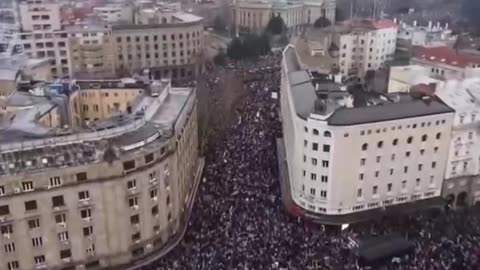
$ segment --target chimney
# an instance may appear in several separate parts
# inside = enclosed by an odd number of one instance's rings
[[[417,21],[415,19],[413,22],[413,26],[416,27],[417,25]]]
[[[437,30],[440,30],[442,28],[440,26],[440,22],[437,22]]]
[[[429,21],[428,24],[428,30],[431,31],[432,29],[432,21]]]
[[[445,30],[448,30],[449,25],[447,21],[445,24]]]
[[[396,25],[397,23],[397,18],[394,18],[393,21]]]

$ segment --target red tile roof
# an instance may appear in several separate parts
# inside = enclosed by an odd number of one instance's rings
[[[373,21],[372,22],[372,26],[377,29],[395,28],[398,26],[394,21],[386,19],[379,19],[381,20]]]
[[[446,47],[436,47],[432,48],[422,47],[416,47],[414,50],[414,57],[418,59],[441,64],[456,66],[461,67],[466,67],[471,65],[476,64],[480,65],[480,56],[464,53],[460,53],[452,48],[444,46]]]

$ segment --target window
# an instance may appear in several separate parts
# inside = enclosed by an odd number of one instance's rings
[[[136,187],[136,180],[134,179],[127,182],[127,188],[128,190],[135,189]]]
[[[427,136],[425,133],[422,137],[422,142],[425,142],[427,140]]]
[[[49,186],[52,187],[57,187],[61,185],[61,180],[59,176],[54,176],[56,177],[50,177]]]
[[[320,195],[322,198],[326,198],[327,196],[327,191],[325,190],[321,190]]]
[[[361,166],[364,166],[366,163],[366,159],[364,158],[362,158],[360,162]]]
[[[82,220],[83,219],[87,219],[91,218],[91,209],[82,209],[80,212]]]
[[[425,149],[421,149],[420,152],[421,155],[424,155],[425,151]]]
[[[129,207],[133,207],[138,206],[138,198],[136,197],[131,197],[133,198],[129,198]]]
[[[89,192],[90,191],[86,190],[84,191],[78,192],[78,197],[80,201],[86,200],[90,199]]]
[[[360,188],[358,189],[357,190],[357,197],[360,197],[358,198],[362,197],[362,189]]]
[[[131,161],[127,161],[123,162],[123,167],[125,171],[131,170],[135,168],[135,160],[129,160]]]
[[[411,144],[413,140],[413,138],[411,135],[409,138],[408,136],[407,143],[410,144]]]
[[[5,253],[8,253],[15,252],[15,244],[13,243],[9,243],[4,245]]]
[[[322,175],[321,178],[321,182],[323,183],[327,183],[328,181],[328,176],[324,175]]]
[[[4,186],[0,186],[0,196],[5,195],[5,190]]]
[[[138,232],[132,235],[132,241],[135,241],[140,240],[141,237],[140,232]]]
[[[418,164],[418,171],[422,171],[423,165],[424,164]]]
[[[85,172],[81,172],[76,174],[76,178],[77,182],[83,181],[87,180],[87,173]]]
[[[376,158],[376,162],[379,163],[380,163],[381,159],[381,156],[377,156]]]
[[[438,147],[434,147],[434,153],[437,153],[438,151]]]
[[[1,234],[9,234],[13,233],[13,225],[11,224],[6,224],[8,225],[4,225],[0,226],[0,230]]]
[[[468,139],[471,139],[469,140],[473,139],[473,132],[469,132],[468,135]]]
[[[59,215],[55,215],[55,223],[59,224],[61,223],[65,223],[67,220],[67,216],[64,214],[57,214]]]
[[[317,129],[313,129],[313,134],[315,135],[319,135],[319,131]]]
[[[392,190],[392,183],[388,183],[390,184],[387,184],[387,192],[391,192]]]
[[[312,165],[317,165],[317,159],[316,158],[312,158],[311,161],[312,161]]]
[[[366,143],[362,145],[362,150],[365,151],[368,149],[368,144]]]
[[[406,189],[406,185],[407,181],[405,180],[403,180],[401,184],[402,189]]]
[[[66,250],[61,250],[60,253],[60,257],[61,259],[70,258],[71,256],[71,250],[69,249],[64,249]]]
[[[394,161],[395,159],[395,154],[392,154],[391,157],[391,161]]]
[[[38,265],[45,263],[45,256],[43,255],[39,255],[41,256],[35,256],[34,259],[35,264]]]
[[[170,199],[169,194],[166,199],[166,205],[169,206],[170,206]]]
[[[323,145],[323,152],[330,152],[330,145]]]
[[[432,166],[431,164],[432,168],[436,168],[436,162],[434,162],[436,161],[432,162]]]
[[[379,141],[377,144],[378,149],[379,148],[382,148],[383,146],[383,141]]]
[[[331,137],[331,133],[329,131],[325,131],[324,133],[324,137]]]
[[[375,187],[374,185],[372,191],[373,195],[377,195],[378,191],[378,186],[375,185]]]
[[[39,218],[35,218],[33,219],[27,221],[29,222],[27,222],[30,230],[31,229],[32,229],[40,227],[40,225]]]
[[[12,270],[19,269],[19,262],[17,261],[11,261],[7,263],[8,270]]]
[[[441,133],[440,132],[436,134],[436,138],[438,141],[441,137]]]
[[[359,180],[364,180],[364,174],[362,173],[360,174],[359,175]]]
[[[157,198],[157,189],[153,189],[151,190],[150,191],[150,195],[151,199],[153,199]]]
[[[157,216],[159,212],[158,206],[157,205],[153,207],[152,206],[151,212],[152,216]]]
[[[416,186],[419,187],[420,185],[420,178],[417,178],[416,181]]]
[[[30,201],[26,201],[25,204],[25,211],[29,211],[38,209],[37,208],[37,205],[36,200],[32,200]]]
[[[33,182],[31,181],[24,181],[26,182],[22,182],[22,187],[23,191],[32,191],[33,189]]]
[[[315,181],[316,179],[316,174],[315,173],[311,173],[311,180]]]
[[[87,226],[89,227],[84,227],[83,230],[83,234],[84,236],[88,236],[92,234],[93,234],[93,227],[91,226]]]
[[[328,168],[329,166],[329,161],[327,160],[323,160],[322,163],[322,167],[324,168]]]
[[[315,188],[311,188],[310,190],[310,194],[314,196],[316,192]]]
[[[404,173],[407,173],[408,171],[408,166],[404,166]]]
[[[410,153],[411,155],[410,151],[408,151],[405,153],[406,157],[410,157]]]
[[[395,147],[398,143],[398,139],[394,139],[392,143]]]
[[[43,245],[43,241],[42,237],[36,237],[32,238],[32,246],[35,247],[39,247]]]
[[[139,215],[137,214],[135,215],[134,215],[130,217],[130,221],[132,225],[135,224],[136,224],[140,223],[139,219]]]
[[[52,197],[52,205],[53,207],[57,207],[64,206],[65,205],[63,196],[61,195],[57,196]]]
[[[10,214],[9,210],[9,206],[7,205],[3,205],[1,206],[0,207],[0,216],[5,215],[6,215]]]
[[[65,232],[61,232],[57,234],[58,238],[58,240],[62,242],[64,241],[68,241],[69,238],[68,231],[63,231]]]
[[[312,150],[317,151],[318,151],[318,143],[313,143],[312,146]]]
[[[147,164],[153,161],[154,157],[154,154],[152,153],[145,155],[145,163],[147,163]]]

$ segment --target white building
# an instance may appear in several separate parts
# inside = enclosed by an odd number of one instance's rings
[[[104,22],[111,23],[120,23],[118,22],[127,23],[133,23],[133,19],[134,15],[132,6],[124,4],[110,4],[98,7],[94,7],[93,11],[95,15],[102,19]]]
[[[461,52],[449,47],[444,46],[442,47],[434,47],[430,48],[424,47],[417,47],[414,51],[414,56],[410,61],[411,64],[427,67],[430,71],[430,77],[436,78],[442,80],[448,80],[455,79],[460,80],[465,78],[480,77],[480,56],[463,52]]]
[[[308,54],[324,59],[317,62],[329,62],[330,68],[340,73],[345,79],[358,77],[363,78],[369,70],[377,70],[394,54],[396,41],[397,26],[393,21],[387,20],[381,20],[355,19],[343,23],[324,28],[317,29],[315,28],[309,29],[304,38],[300,38],[296,41],[301,51],[305,51],[305,46]],[[305,42],[306,46],[300,44]],[[323,58],[328,58],[327,61]]]
[[[335,20],[335,14],[336,0],[322,0],[318,1],[298,0],[283,1],[281,0],[269,0],[265,1],[259,0],[238,0],[233,3],[235,25],[237,32],[246,32],[251,31],[256,32],[260,32],[264,30],[272,16],[280,16],[283,20],[288,28],[292,29],[304,25],[312,25],[318,19],[322,17],[327,18],[332,24]]]
[[[415,20],[412,26],[405,23],[399,23],[398,33],[397,40],[397,49],[406,51],[410,51],[413,46],[432,47],[440,47],[450,45],[454,43],[456,39],[452,32],[448,27],[448,23],[442,26],[439,22],[434,25],[431,21],[427,26],[418,26]]]
[[[388,87],[388,93],[403,92],[410,92],[411,88],[416,85],[421,84],[435,84],[441,81],[441,80],[431,77],[431,72],[429,68],[424,66],[414,65],[410,65],[406,66],[398,66],[390,67],[390,71]]]
[[[56,0],[30,0],[23,2],[19,5],[22,31],[52,31],[61,29],[61,21],[60,17],[61,7]]]
[[[451,201],[453,206],[463,206],[469,204],[475,204],[480,202],[480,149],[478,145],[480,142],[478,128],[480,124],[480,79],[476,78],[475,79],[455,80],[440,83],[436,90],[436,95],[449,106],[455,110],[455,117],[453,123],[453,127],[447,164],[445,172],[445,178],[442,192],[444,197]]]
[[[288,46],[283,53],[281,89],[281,108],[284,136],[285,156],[292,200],[305,215],[316,215],[330,223],[343,222],[367,211],[381,213],[382,209],[402,207],[408,202],[412,206],[428,204],[440,199],[442,184],[449,147],[451,130],[454,113],[452,109],[433,97],[414,98],[407,94],[389,94],[383,95],[368,93],[353,96],[346,92],[315,90],[309,71],[303,70],[293,46]]]

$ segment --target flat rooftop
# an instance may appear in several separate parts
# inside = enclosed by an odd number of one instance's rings
[[[374,92],[366,92],[362,90],[340,91],[330,84],[324,85],[315,85],[311,74],[308,70],[303,69],[294,46],[290,45],[283,51],[283,66],[286,70],[287,78],[297,115],[303,119],[306,119],[313,116],[319,117],[327,121],[329,125],[341,126],[356,125],[401,119],[453,112],[451,108],[438,99],[430,96],[416,97],[406,93],[397,93],[381,94]]]

